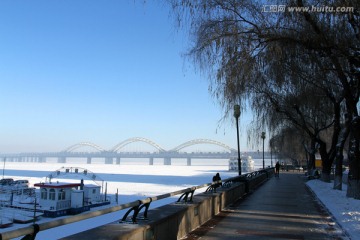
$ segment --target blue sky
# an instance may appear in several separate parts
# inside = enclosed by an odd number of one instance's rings
[[[169,16],[169,9],[155,1],[151,1],[115,0],[0,0],[0,152],[45,151],[60,151],[73,144],[85,141],[93,142],[107,149],[130,137],[145,137],[168,149],[192,139],[203,138],[216,140],[236,148],[235,124],[229,121],[219,125],[222,114],[220,107],[208,92],[208,83],[205,77],[195,72],[190,62],[186,62],[182,56],[188,48],[188,39],[187,35],[175,29],[173,20]],[[241,149],[249,149],[246,144],[246,132],[243,125]]]

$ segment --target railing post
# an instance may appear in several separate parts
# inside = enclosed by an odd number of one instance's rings
[[[142,220],[146,220],[148,219],[147,216],[148,209],[152,201],[150,198],[150,202],[146,203],[141,205],[142,202],[139,199],[138,202],[139,202],[138,205],[133,207],[127,211],[119,223],[123,223],[127,221],[126,220],[128,216],[132,211],[134,212],[132,217],[131,219],[133,224],[136,224],[137,222],[137,217],[140,211],[144,208],[145,208]]]
[[[23,240],[35,240],[35,238],[40,229],[39,225],[37,224],[33,224],[33,226],[34,230],[32,234],[28,234],[26,235],[22,238],[20,239]]]
[[[192,189],[182,194],[177,201],[178,203],[182,200],[184,200],[185,203],[190,202],[192,202],[192,200],[195,189]],[[190,198],[189,198],[189,194],[190,194]],[[188,197],[189,199],[188,201]]]

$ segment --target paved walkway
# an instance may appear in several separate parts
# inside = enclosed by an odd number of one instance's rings
[[[197,229],[188,235],[187,240],[193,240],[197,239],[206,240],[250,239],[345,239],[349,239],[338,226],[327,212],[317,201],[313,194],[309,191],[304,183],[304,173],[281,172],[279,178],[274,177],[270,179],[261,186],[254,192],[227,209],[201,227]]]

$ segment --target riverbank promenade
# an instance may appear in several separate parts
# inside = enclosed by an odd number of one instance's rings
[[[199,239],[203,240],[258,239],[338,239],[349,239],[340,228],[326,210],[322,206],[305,184],[306,180],[303,173],[287,172],[280,172],[280,178],[273,177],[267,181],[256,190],[223,211],[211,220],[189,234],[184,240],[194,240]]]

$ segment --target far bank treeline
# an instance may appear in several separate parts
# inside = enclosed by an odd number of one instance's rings
[[[232,117],[234,104],[240,104],[243,110],[248,107],[256,114],[250,130],[254,139],[259,139],[263,129],[267,129],[271,150],[293,159],[307,158],[310,169],[315,167],[315,153],[320,153],[323,162],[322,178],[326,181],[330,180],[331,166],[336,165],[334,189],[342,189],[342,168],[345,154],[350,170],[347,196],[360,199],[360,153],[359,149],[360,133],[359,101],[360,85],[360,2],[356,0],[310,1],[294,0],[281,1],[280,5],[266,5],[269,1],[237,0],[164,0],[172,6],[171,14],[174,18],[178,27],[189,31],[190,46],[186,56],[204,74],[209,78],[209,88],[214,97],[218,100],[224,111],[224,118]]]

